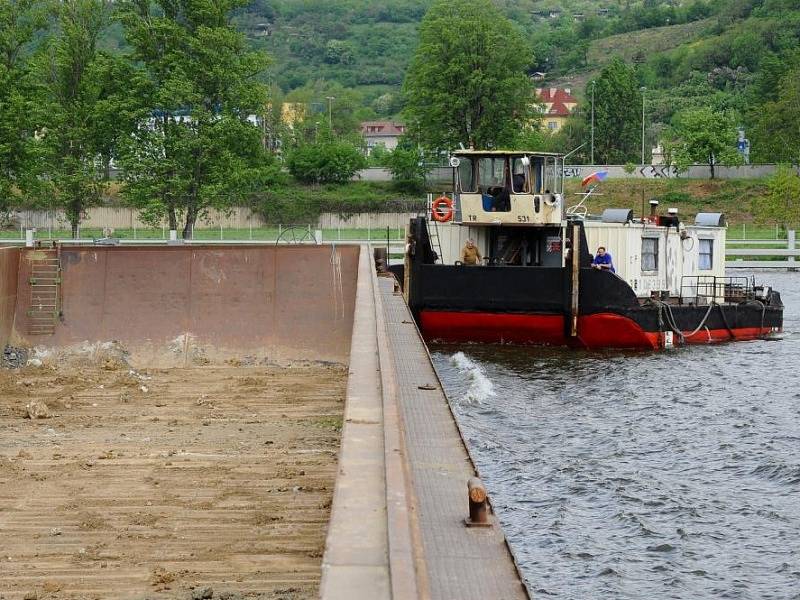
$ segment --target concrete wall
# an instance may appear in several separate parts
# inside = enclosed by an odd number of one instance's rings
[[[18,248],[0,248],[0,352],[9,341],[13,324],[17,295],[18,272],[20,251]]]
[[[565,177],[581,178],[599,170],[608,171],[610,178],[673,178],[706,179],[710,178],[710,171],[708,165],[695,165],[690,167],[684,172],[678,173],[676,168],[663,165],[652,165],[636,166],[634,173],[626,173],[624,165],[577,165],[564,167]],[[769,176],[775,171],[777,165],[769,164],[726,167],[716,166],[715,171],[715,177],[722,179],[757,178]],[[379,168],[369,168],[359,172],[355,178],[367,181],[391,181],[391,174],[387,169]],[[430,170],[427,176],[429,182],[440,183],[450,183],[452,179],[452,169],[448,167],[437,167]]]
[[[27,337],[27,307],[22,296],[17,303],[14,335],[17,342],[58,348],[97,342],[118,341],[131,355],[135,365],[181,366],[244,357],[256,363],[307,359],[347,363],[352,329],[359,247],[355,246],[279,246],[210,247],[156,246],[152,247],[66,247],[62,249],[63,286],[62,317],[53,336]],[[20,286],[26,281],[38,250],[23,250],[19,273]]]
[[[707,165],[696,165],[689,167],[687,171],[679,173],[675,167],[660,165],[653,165],[637,166],[632,173],[627,173],[623,165],[577,165],[564,167],[564,174],[566,178],[583,178],[599,170],[608,171],[608,178],[658,179],[662,178],[709,179],[711,171]],[[736,167],[715,167],[715,177],[721,179],[759,178],[771,175],[776,169],[776,165],[747,165]]]
[[[385,229],[387,226],[393,229],[404,229],[408,226],[410,219],[415,218],[419,213],[403,212],[405,213],[360,213],[349,215],[341,215],[333,213],[323,213],[318,220],[318,227],[322,229]]]
[[[108,227],[116,229],[151,229],[150,225],[145,224],[138,216],[138,212],[129,208],[107,207],[93,207],[86,210],[86,217],[81,224],[81,228],[101,228]],[[228,214],[217,211],[210,211],[207,218],[200,220],[197,224],[197,228],[219,227],[220,223],[225,228],[237,228],[246,229],[250,227],[260,227],[264,225],[262,218],[248,208],[236,207]],[[18,211],[16,215],[18,225],[27,228],[32,226],[44,231],[50,228],[69,228],[68,222],[63,210],[56,211]]]

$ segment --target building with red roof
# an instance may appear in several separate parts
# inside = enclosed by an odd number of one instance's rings
[[[536,93],[542,115],[542,128],[554,133],[561,129],[569,116],[573,113],[579,102],[571,94],[571,88],[561,88],[551,87],[549,88],[536,88]]]
[[[405,127],[403,124],[389,121],[366,121],[361,123],[361,133],[365,140],[367,155],[370,155],[373,149],[380,145],[384,146],[389,151],[393,150],[397,147],[399,138],[405,133]]]

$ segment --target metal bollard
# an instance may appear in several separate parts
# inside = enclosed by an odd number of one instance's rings
[[[469,502],[469,517],[465,520],[465,524],[469,527],[492,527],[491,517],[488,510],[487,495],[486,489],[478,477],[472,477],[467,482]]]

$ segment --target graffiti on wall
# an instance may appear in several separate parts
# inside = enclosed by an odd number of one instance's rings
[[[645,178],[673,178],[678,176],[678,169],[674,166],[645,166],[639,169],[640,175]]]
[[[581,178],[596,170],[607,170],[611,178],[625,178],[634,177],[650,179],[673,178],[678,177],[678,171],[676,167],[665,165],[646,165],[630,173],[625,172],[624,167],[616,166],[563,166],[563,176],[566,178]]]

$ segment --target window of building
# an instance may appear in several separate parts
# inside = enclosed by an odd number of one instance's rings
[[[555,121],[549,121],[547,125],[549,130],[556,130],[558,127],[558,123]]]
[[[658,262],[659,238],[646,238],[642,238],[642,246],[641,259],[642,271],[658,271]]]
[[[698,266],[699,270],[713,270],[713,239],[699,239],[699,259]]]

